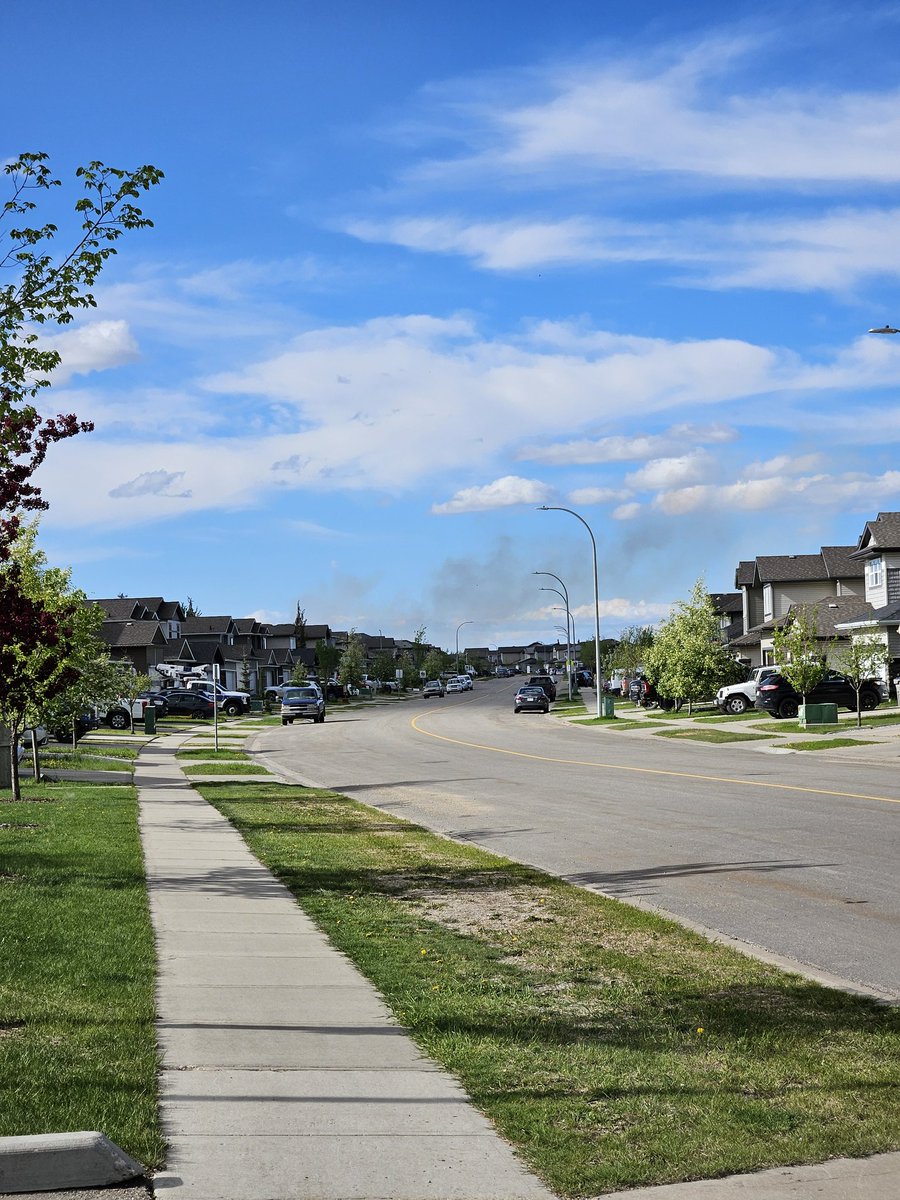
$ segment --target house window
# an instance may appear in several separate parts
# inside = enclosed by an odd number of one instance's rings
[[[879,557],[868,560],[866,565],[867,573],[867,587],[874,589],[879,589],[882,587],[884,578],[883,573],[883,559]]]
[[[774,614],[773,607],[773,588],[771,584],[765,584],[763,588],[763,597],[764,619],[771,620]]]

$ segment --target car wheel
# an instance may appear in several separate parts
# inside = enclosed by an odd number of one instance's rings
[[[728,713],[735,715],[739,715],[745,712],[749,706],[749,702],[745,696],[739,694],[729,698],[725,704],[725,708]]]
[[[236,701],[228,701],[223,707],[223,712],[229,716],[235,716],[240,714],[242,710],[242,706]]]
[[[115,711],[108,716],[108,723],[111,728],[121,730],[129,727],[130,722],[128,715],[121,711]]]
[[[289,723],[288,722],[287,718],[282,718],[282,725],[285,726]]]
[[[521,708],[519,707],[515,707],[514,711],[517,715],[518,714],[521,712]]]
[[[797,701],[790,698],[786,698],[781,701],[779,705],[777,715],[782,718],[791,719],[797,716],[799,709]]]
[[[879,706],[880,701],[880,697],[878,697],[872,692],[861,692],[859,697],[861,710],[869,711]]]

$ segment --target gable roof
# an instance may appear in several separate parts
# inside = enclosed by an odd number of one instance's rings
[[[147,619],[143,603],[133,598],[121,597],[93,600],[89,602],[101,608],[107,619],[118,621]]]
[[[741,592],[731,592],[727,593],[711,593],[710,597],[717,613],[726,614],[734,613],[741,614],[743,610],[743,598]]]
[[[162,597],[142,597],[137,600],[142,605],[157,618],[163,620],[184,620],[184,611],[179,601],[167,601]]]
[[[767,556],[758,556],[756,560],[757,578],[760,584],[787,582],[814,581],[827,578],[825,566],[821,553],[815,554]]]
[[[864,578],[864,565],[853,558],[854,546],[822,546],[821,551],[822,558],[829,578],[843,577],[854,578]]]
[[[739,588],[752,586],[755,575],[756,565],[755,560],[744,560],[738,563],[735,574],[735,586]]]
[[[234,632],[234,622],[231,616],[219,616],[186,618],[182,623],[182,631],[185,636],[198,635],[222,635]]]
[[[867,522],[856,548],[853,552],[854,557],[867,558],[876,556],[886,550],[900,550],[900,512],[878,513],[874,521]]]
[[[99,632],[101,639],[111,648],[135,648],[155,645],[164,646],[169,644],[158,622],[146,620],[134,621],[104,621]]]

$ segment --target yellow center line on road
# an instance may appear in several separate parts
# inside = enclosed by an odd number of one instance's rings
[[[655,776],[726,783],[744,787],[786,791],[825,796],[866,800],[895,804],[900,803],[900,797],[889,797],[832,790],[821,788],[708,775],[645,767],[545,756],[462,740],[439,734],[420,727],[418,723],[424,713],[411,720],[410,725],[417,733],[452,744],[525,759],[564,765],[575,765]]]

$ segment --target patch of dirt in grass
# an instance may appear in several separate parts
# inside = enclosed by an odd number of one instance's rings
[[[61,797],[47,796],[32,796],[24,795],[18,800],[10,796],[4,797],[0,797],[0,804],[21,803],[25,804],[30,803],[58,803]]]
[[[506,888],[478,887],[463,891],[457,888],[421,888],[417,894],[408,894],[404,897],[422,917],[464,934],[503,933],[518,929],[527,922],[556,923],[556,918],[545,908],[546,902],[539,889],[525,885]]]
[[[39,825],[35,823],[0,823],[0,829],[34,829],[39,828]]]

